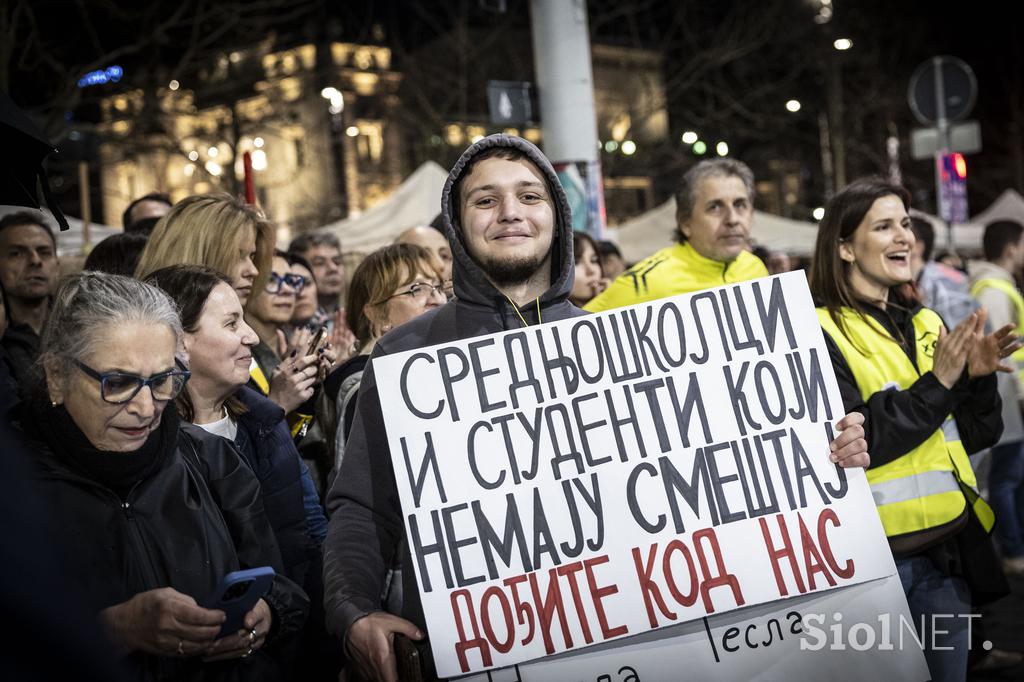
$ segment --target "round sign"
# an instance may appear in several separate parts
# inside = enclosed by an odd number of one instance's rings
[[[936,56],[922,63],[913,74],[908,90],[908,99],[910,107],[918,120],[925,125],[937,123],[941,114],[950,122],[963,119],[970,113],[975,103],[977,92],[977,84],[975,76],[970,66],[958,58],[947,56]]]

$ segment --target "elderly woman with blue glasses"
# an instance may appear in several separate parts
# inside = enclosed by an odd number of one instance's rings
[[[13,410],[14,423],[37,458],[37,494],[44,500],[52,526],[48,535],[62,553],[68,582],[96,610],[101,627],[121,652],[135,679],[281,680],[280,660],[273,651],[278,642],[285,650],[305,619],[309,602],[300,588],[281,574],[282,560],[263,507],[256,477],[225,441],[180,421],[173,404],[190,376],[174,360],[183,333],[174,303],[160,290],[127,277],[87,272],[68,278],[57,291],[42,338],[40,358],[44,376],[33,396]],[[244,629],[219,636],[225,613],[214,607],[218,583],[227,572],[268,565],[279,571],[269,590],[244,617]]]

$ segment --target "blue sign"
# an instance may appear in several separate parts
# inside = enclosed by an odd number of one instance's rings
[[[77,83],[78,88],[82,88],[109,83],[115,83],[121,80],[123,73],[123,68],[117,65],[113,65],[105,69],[93,71],[80,78]]]

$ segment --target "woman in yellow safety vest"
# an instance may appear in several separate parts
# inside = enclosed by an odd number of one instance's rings
[[[877,178],[854,182],[830,200],[820,224],[810,284],[847,412],[862,411],[871,463],[866,473],[917,628],[925,645],[925,655],[934,680],[964,680],[967,668],[970,607],[1006,590],[1006,582],[988,536],[995,518],[978,493],[968,454],[996,443],[1002,428],[994,371],[1011,371],[1002,361],[1020,346],[1011,325],[984,336],[985,311],[976,312],[949,332],[937,314],[921,305],[911,280],[910,254],[915,242],[908,215],[909,195],[905,189]]]

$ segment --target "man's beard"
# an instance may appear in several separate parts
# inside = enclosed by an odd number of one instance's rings
[[[545,263],[551,253],[551,248],[547,253],[512,259],[489,258],[479,264],[494,284],[500,287],[512,286],[528,281]]]

